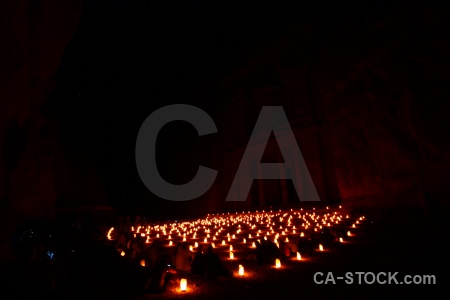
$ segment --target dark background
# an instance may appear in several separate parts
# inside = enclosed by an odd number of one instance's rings
[[[356,180],[368,176],[366,182],[411,174],[428,178],[425,162],[432,161],[448,167],[447,117],[448,109],[448,8],[441,1],[372,1],[368,3],[351,1],[92,1],[42,4],[26,1],[15,4],[4,4],[5,19],[2,28],[5,46],[2,54],[4,104],[2,121],[3,157],[3,206],[27,214],[45,214],[61,207],[107,204],[126,212],[137,213],[145,202],[149,206],[145,212],[156,216],[184,210],[184,206],[157,199],[140,181],[135,167],[134,150],[137,133],[144,119],[155,110],[168,104],[183,103],[198,106],[217,120],[219,132],[212,137],[199,138],[192,126],[182,122],[174,122],[164,127],[159,136],[157,150],[160,171],[167,180],[176,183],[189,182],[200,164],[220,170],[209,158],[199,154],[201,149],[211,149],[211,156],[222,146],[219,142],[223,135],[233,124],[233,114],[225,115],[223,108],[230,99],[224,96],[222,86],[253,63],[272,64],[265,48],[280,49],[280,57],[289,57],[283,62],[286,67],[310,70],[303,83],[316,111],[317,124],[333,135],[355,131],[355,137],[342,143],[354,147],[344,154],[336,140],[333,147],[341,198],[370,194],[372,188]],[[358,133],[355,128],[364,128],[354,120],[359,117],[366,120],[375,119],[370,125],[380,129],[376,138],[367,133]],[[277,62],[255,76],[254,81],[280,84],[270,71],[277,68]],[[395,163],[405,158],[405,166],[418,164],[414,172],[407,169],[391,170],[390,156]],[[356,80],[366,80],[351,69],[368,68],[373,80],[357,84]],[[253,124],[261,107],[255,106],[247,124]],[[381,168],[372,174],[364,169],[365,163]],[[390,193],[391,185],[382,185],[378,193]],[[284,40],[295,41],[297,47],[282,46]],[[339,159],[346,155],[352,160],[339,164]],[[368,140],[362,149],[358,143],[364,139]],[[250,82],[244,87],[249,91],[254,83]],[[398,157],[393,156],[385,149],[391,149]],[[429,190],[425,183],[422,194]],[[414,96],[406,101],[408,92]]]

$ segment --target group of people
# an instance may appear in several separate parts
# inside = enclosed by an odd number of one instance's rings
[[[163,242],[157,239],[149,245],[145,243],[145,237],[135,236],[127,230],[119,231],[116,237],[115,246],[118,252],[124,251],[126,258],[133,266],[140,266],[144,260],[146,268],[135,267],[140,271],[133,273],[142,276],[140,280],[133,280],[140,283],[147,292],[160,292],[166,289],[168,285],[177,283],[177,271],[189,272],[203,278],[216,278],[225,279],[233,276],[232,271],[228,270],[210,244],[205,249],[200,245],[195,253],[189,250],[188,242],[180,242],[174,247],[164,247]],[[311,236],[303,238],[290,236],[289,240],[278,239],[278,245],[269,240],[261,239],[255,243],[256,248],[246,248],[245,259],[255,262],[259,265],[273,265],[276,258],[282,259],[294,255],[299,252],[307,256],[313,255],[320,244],[326,247],[338,240],[340,232],[332,232],[326,226],[318,232],[313,231]]]
[[[117,232],[117,238],[114,243],[118,253],[125,252],[124,259],[128,262],[130,273],[129,280],[143,289],[146,293],[158,293],[164,291],[169,286],[178,283],[177,272],[189,272],[202,278],[215,279],[222,279],[232,277],[232,272],[225,267],[220,258],[213,250],[212,245],[204,249],[201,244],[196,253],[189,250],[189,246],[187,242],[180,242],[174,247],[164,247],[163,241],[156,239],[149,245],[145,243],[145,239],[139,236],[135,236],[126,231],[121,232]]]

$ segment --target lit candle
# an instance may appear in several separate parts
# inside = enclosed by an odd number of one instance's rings
[[[351,234],[349,230],[347,233],[347,236],[351,236]]]
[[[341,237],[340,236],[339,240],[342,244],[343,241],[343,238]]]
[[[234,246],[230,245],[229,250],[232,251],[233,251],[233,247]]]
[[[145,267],[145,260],[144,259],[140,261],[140,265],[143,267]]]
[[[319,251],[323,251],[324,250],[322,244],[319,244]]]
[[[244,267],[241,265],[239,265],[239,276],[243,276],[244,274]]]
[[[280,259],[277,258],[275,262],[275,267],[277,268],[281,268],[281,264]]]
[[[125,256],[125,252],[123,251],[122,250],[120,255],[122,256]]]
[[[197,248],[198,247],[198,243],[196,241],[195,243],[195,247]]]
[[[301,260],[301,256],[299,252],[297,252],[297,260]]]
[[[222,240],[222,245],[225,245],[225,240]]]
[[[185,292],[187,288],[187,279],[183,278],[180,281],[180,290],[183,292]]]
[[[234,259],[234,253],[232,252],[230,252],[229,258],[232,259]]]

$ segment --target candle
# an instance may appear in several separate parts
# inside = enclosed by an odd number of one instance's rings
[[[187,288],[187,279],[183,278],[180,281],[180,290],[183,292],[185,292]]]
[[[243,276],[244,274],[244,267],[241,265],[239,265],[239,276]]]
[[[145,260],[144,259],[140,261],[140,265],[143,267],[145,267]]]
[[[319,244],[319,251],[323,251],[324,250],[322,244]]]
[[[120,255],[122,256],[125,256],[125,252],[123,251],[122,250]]]
[[[339,240],[342,244],[343,241],[343,238],[341,237],[340,236]]]
[[[297,260],[301,260],[301,256],[299,252],[297,252]]]
[[[275,267],[277,268],[281,268],[281,264],[280,259],[276,259],[275,262]]]
[[[234,253],[232,252],[230,252],[229,258],[232,259],[234,259]]]

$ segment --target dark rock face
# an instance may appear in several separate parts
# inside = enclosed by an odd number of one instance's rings
[[[439,4],[422,7],[412,5],[405,7],[400,5],[382,17],[361,15],[356,18],[337,22],[335,26],[325,27],[320,22],[295,25],[291,33],[270,48],[265,50],[251,63],[223,83],[223,93],[232,101],[227,107],[229,117],[223,120],[222,126],[235,136],[224,137],[224,145],[234,145],[245,134],[246,123],[251,111],[257,111],[263,105],[283,105],[290,119],[297,138],[320,194],[326,198],[337,196],[335,192],[329,190],[338,185],[338,195],[346,204],[356,206],[401,207],[448,207],[447,195],[450,166],[450,142],[446,133],[450,128],[449,82],[450,47],[448,13],[449,5]],[[308,156],[308,148],[316,149],[310,153],[323,153],[316,158],[312,155]],[[335,174],[328,180],[321,180],[319,172],[325,177]],[[257,96],[263,91],[264,97]]]
[[[2,245],[7,242],[12,229],[26,216],[50,216],[57,205],[78,205],[81,198],[91,200],[95,198],[101,201],[102,195],[101,184],[95,174],[95,170],[89,169],[89,163],[82,164],[80,168],[73,168],[78,162],[88,160],[88,156],[82,153],[71,153],[66,145],[62,144],[58,137],[58,124],[41,111],[47,94],[56,83],[52,76],[58,67],[64,51],[76,29],[82,6],[82,1],[53,1],[2,1],[0,5],[0,37],[2,44],[0,51],[0,93],[1,97],[0,108],[0,154],[1,158],[0,169],[0,178],[2,231],[0,237]],[[90,195],[90,187],[96,196]],[[73,169],[81,170],[77,175]]]

